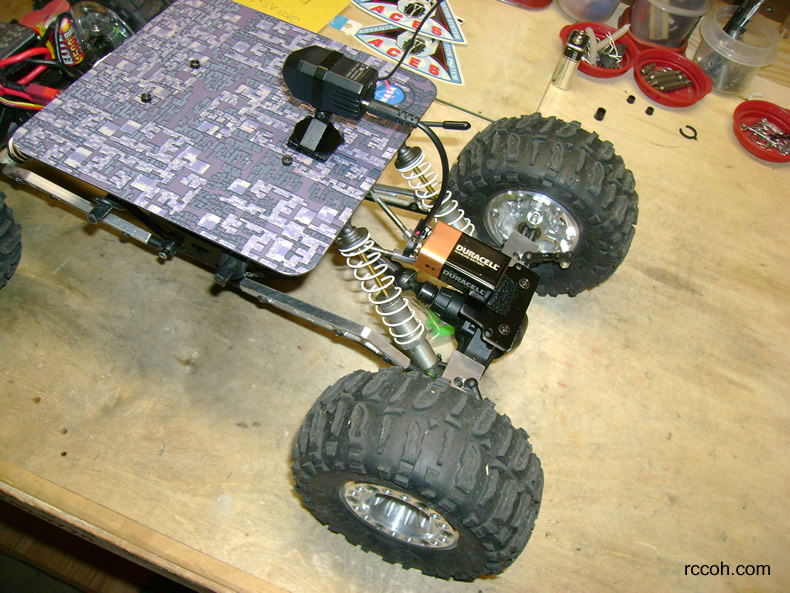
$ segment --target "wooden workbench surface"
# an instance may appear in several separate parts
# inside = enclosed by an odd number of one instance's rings
[[[671,111],[641,96],[630,75],[605,82],[578,75],[568,92],[545,88],[559,50],[559,40],[548,50],[520,53],[523,66],[543,76],[509,81],[502,96],[488,88],[457,87],[452,101],[490,118],[534,110],[579,122],[613,142],[637,180],[641,212],[632,250],[616,274],[600,287],[574,298],[535,299],[530,309],[530,328],[521,348],[493,364],[481,384],[483,392],[528,433],[547,475],[543,504],[528,548],[502,576],[469,584],[443,582],[384,563],[326,530],[301,506],[290,477],[290,450],[301,419],[325,386],[358,368],[377,369],[377,361],[362,350],[229,291],[213,290],[210,273],[183,260],[160,263],[151,253],[87,222],[32,191],[0,182],[23,229],[24,257],[13,280],[0,293],[0,489],[2,496],[143,563],[207,590],[243,592],[342,593],[508,593],[568,591],[786,591],[790,589],[789,421],[790,361],[790,241],[790,168],[766,164],[743,151],[731,133],[731,115],[739,98],[710,96],[692,108]],[[310,276],[277,287],[356,321],[376,323],[338,257],[327,257]],[[535,13],[488,0],[491,22],[517,22],[553,41],[565,20],[554,6]],[[685,564],[771,565],[771,576],[685,576]],[[365,204],[355,218],[385,244],[395,242],[378,211]],[[790,106],[790,89],[766,79],[755,82],[767,99]],[[466,12],[471,52],[479,34],[492,35]],[[449,152],[456,155],[472,133],[448,133]],[[686,140],[677,131],[687,124],[697,129],[699,140]],[[431,117],[459,117],[446,106],[436,105]],[[520,89],[535,102],[513,103]],[[602,122],[592,119],[598,106],[608,110]],[[473,118],[476,130],[487,123]]]

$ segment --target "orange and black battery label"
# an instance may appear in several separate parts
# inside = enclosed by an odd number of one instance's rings
[[[79,38],[79,34],[70,13],[63,13],[58,18],[57,26],[55,32],[55,45],[58,61],[67,65],[76,65],[81,63],[86,58]]]

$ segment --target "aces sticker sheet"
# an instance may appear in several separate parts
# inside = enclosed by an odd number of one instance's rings
[[[456,17],[448,0],[440,4],[430,16],[412,45],[407,47],[414,33],[428,13],[434,8],[439,0],[352,0],[355,6],[385,23],[381,25],[355,29],[355,36],[371,50],[396,62],[407,52],[403,66],[432,79],[461,86],[464,81],[454,47],[467,42],[460,27],[462,21]]]
[[[416,30],[427,13],[433,8],[437,0],[352,0],[355,5],[365,11],[377,17],[391,25],[412,31]],[[452,43],[464,44],[466,41],[461,31],[459,24],[452,11],[447,0],[437,8],[421,31],[421,35]]]

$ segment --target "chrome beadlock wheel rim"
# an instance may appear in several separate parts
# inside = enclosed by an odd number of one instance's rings
[[[448,549],[456,546],[460,535],[441,514],[418,498],[398,490],[380,485],[363,482],[349,481],[344,484],[340,491],[340,497],[351,512],[371,527],[396,540],[419,547],[434,549]]]
[[[552,253],[573,251],[579,240],[580,229],[577,222],[564,206],[549,196],[528,190],[510,190],[496,195],[490,202],[485,214],[485,227],[494,239],[503,244],[513,232],[518,232],[526,236],[538,244],[542,253]]]

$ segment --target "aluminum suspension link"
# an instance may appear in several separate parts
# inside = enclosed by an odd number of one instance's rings
[[[244,278],[239,283],[239,287],[246,293],[255,297],[261,302],[308,321],[313,324],[333,332],[338,336],[347,338],[361,344],[388,363],[393,364],[405,369],[410,367],[410,359],[392,345],[386,337],[367,327],[327,311],[248,278]]]

